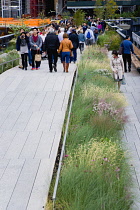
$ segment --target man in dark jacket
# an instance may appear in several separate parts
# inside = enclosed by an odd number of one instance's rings
[[[51,73],[54,67],[54,71],[57,72],[57,62],[58,56],[57,49],[58,49],[60,44],[59,41],[58,36],[54,33],[54,29],[52,28],[50,28],[49,32],[45,39],[44,45],[45,49],[46,52],[47,50],[49,65],[49,69]],[[52,65],[53,63],[52,61],[54,60],[54,65]]]
[[[77,33],[76,35],[76,31],[77,30],[73,29],[71,34],[69,34],[69,40],[71,40],[73,45],[73,50],[72,48],[73,55],[73,59],[71,57],[71,62],[73,60],[74,64],[76,62],[77,58],[77,49],[79,46],[79,41]]]

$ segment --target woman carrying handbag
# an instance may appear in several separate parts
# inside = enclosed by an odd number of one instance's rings
[[[42,39],[38,34],[38,29],[36,28],[33,29],[33,34],[30,38],[31,53],[32,57],[32,70],[36,70],[34,69],[38,70],[40,68],[41,60],[41,55],[40,53],[42,45]]]

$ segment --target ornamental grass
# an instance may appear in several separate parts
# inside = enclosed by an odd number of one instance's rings
[[[130,189],[132,184],[131,179],[131,167],[125,157],[126,150],[122,149],[121,136],[121,132],[125,123],[127,120],[124,110],[127,104],[123,95],[119,93],[115,86],[110,67],[110,64],[107,55],[103,54],[98,46],[94,46],[86,49],[78,66],[79,72],[75,92],[71,116],[68,134],[66,144],[66,154],[64,158],[58,190],[57,196],[56,209],[73,210],[127,210],[131,208],[133,197]]]

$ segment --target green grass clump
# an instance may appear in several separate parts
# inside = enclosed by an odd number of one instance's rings
[[[56,209],[75,210],[99,210],[104,209],[111,210],[115,210],[119,209],[128,210],[131,204],[130,193],[128,187],[128,183],[130,180],[129,173],[124,155],[124,152],[121,148],[117,143],[107,142],[103,138],[101,142],[99,142],[95,139],[92,139],[87,145],[82,145],[76,150],[74,154],[69,154],[69,156],[65,158],[63,165],[62,174],[58,191],[58,200]]]
[[[7,54],[7,55],[0,60],[0,64],[2,63],[6,63],[2,66],[3,65],[0,65],[0,74],[7,70],[16,66],[19,64],[19,60],[16,60],[12,62],[7,62],[18,58],[19,58],[19,55],[17,51],[15,50],[13,50],[8,53]]]
[[[104,47],[105,44],[109,44],[109,50],[119,50],[119,47],[122,40],[120,36],[118,36],[120,35],[115,32],[117,31],[106,31],[104,35],[100,36],[99,35],[98,41],[97,43],[102,47]]]
[[[105,54],[103,54],[98,46],[90,47],[84,52],[84,54],[78,66],[79,71],[76,86],[68,134],[66,144],[66,157],[62,169],[60,181],[58,189],[57,198],[56,209],[73,210],[126,210],[130,209],[132,202],[132,195],[130,191],[131,177],[130,168],[125,158],[125,153],[121,146],[121,136],[120,134],[127,119],[124,110],[126,105],[126,101],[124,97],[115,87],[109,60]]]

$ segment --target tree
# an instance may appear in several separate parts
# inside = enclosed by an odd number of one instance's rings
[[[94,10],[95,14],[97,17],[102,19],[104,15],[104,9],[102,5],[102,0],[97,0],[95,5],[96,7]]]
[[[117,5],[115,1],[113,0],[107,0],[105,6],[105,18],[113,18],[115,15],[115,13],[117,9]]]
[[[85,13],[81,10],[77,10],[74,15],[73,17],[74,23],[77,27],[78,26],[82,24],[85,20]]]
[[[115,15],[115,13],[117,9],[117,5],[115,1],[116,0],[103,0],[105,1],[101,0],[97,0],[95,6],[96,4],[96,8],[94,10],[97,17],[106,19],[107,18],[113,18]]]

